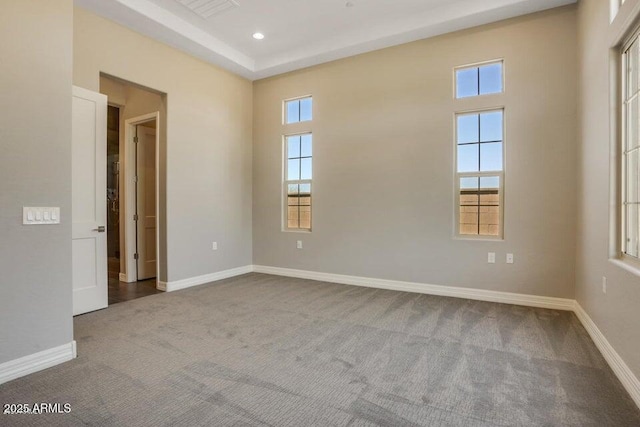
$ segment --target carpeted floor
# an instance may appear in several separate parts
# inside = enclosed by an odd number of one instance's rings
[[[148,296],[75,318],[74,325],[79,355],[78,359],[0,386],[0,403],[71,403],[71,414],[29,415],[0,415],[0,426],[68,426],[83,425],[130,426],[396,426],[640,426],[640,412],[613,374],[573,313],[357,287],[256,274],[250,274],[173,293]]]

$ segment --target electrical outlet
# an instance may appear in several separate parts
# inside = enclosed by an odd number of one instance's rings
[[[491,264],[495,264],[496,260],[496,256],[495,252],[489,252],[488,255],[488,260],[487,262]]]
[[[303,245],[301,240],[298,240],[297,243],[297,249],[302,249]]]
[[[509,264],[513,264],[514,262],[514,255],[511,253],[507,253],[506,258],[506,263]]]
[[[214,251],[218,250],[218,246],[217,242],[212,242],[212,250]]]
[[[602,278],[602,290],[603,294],[606,294],[607,292],[607,279],[604,275]]]

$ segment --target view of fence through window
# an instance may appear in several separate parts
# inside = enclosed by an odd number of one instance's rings
[[[299,135],[291,135],[286,137],[286,153],[287,167],[286,174],[287,208],[287,227],[291,229],[298,229],[311,230],[311,202],[312,158],[312,133]]]
[[[458,234],[463,235],[494,236],[501,236],[501,194],[503,174],[503,110],[494,110],[475,113],[458,114],[456,118],[457,126],[456,137],[459,212]]]

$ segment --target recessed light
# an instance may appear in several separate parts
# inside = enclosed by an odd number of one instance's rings
[[[264,34],[260,33],[261,32],[257,32],[253,34],[253,38],[257,40],[261,40],[265,38]]]

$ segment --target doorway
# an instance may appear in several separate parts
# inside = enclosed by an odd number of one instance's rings
[[[108,290],[108,301],[109,305],[162,292],[157,289],[157,217],[156,213],[157,183],[157,172],[156,151],[158,132],[158,122],[156,114],[147,115],[142,122],[135,122],[132,140],[134,149],[131,161],[133,168],[122,168],[127,160],[121,151],[122,110],[119,106],[110,105],[108,109],[107,126],[107,227],[109,285]],[[122,220],[129,210],[133,212],[135,230],[133,235],[128,234]],[[135,264],[131,270],[127,270],[127,248],[132,246]],[[133,193],[133,199],[129,209],[121,201],[124,194]],[[131,183],[128,191],[123,192],[120,188],[127,187],[127,183]],[[120,271],[132,271],[131,277]],[[125,140],[125,149],[129,147],[129,141]]]

